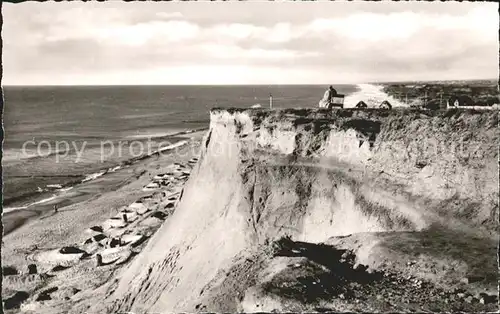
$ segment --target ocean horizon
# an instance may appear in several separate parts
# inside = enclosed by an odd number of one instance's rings
[[[4,186],[4,204],[6,210],[18,209],[52,197],[54,190],[64,190],[89,178],[95,178],[137,156],[125,148],[118,153],[102,156],[102,143],[107,142],[115,143],[153,140],[153,145],[158,146],[158,140],[168,140],[167,146],[182,140],[175,135],[209,127],[209,109],[216,107],[234,107],[243,108],[255,105],[268,106],[271,94],[274,108],[316,107],[328,85],[196,85],[188,86],[156,85],[82,86],[4,86],[4,137],[3,150]],[[359,91],[358,85],[334,85],[338,92],[347,96]]]

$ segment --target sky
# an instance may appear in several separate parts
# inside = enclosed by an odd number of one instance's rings
[[[476,2],[367,2],[363,1],[345,2],[281,2],[248,1],[244,2],[124,2],[119,1],[95,2],[51,2],[41,3],[32,1],[18,4],[3,3],[3,85],[85,85],[158,84],[162,85],[229,84],[331,84],[394,81],[483,79],[498,78],[499,59],[498,32],[498,4]]]

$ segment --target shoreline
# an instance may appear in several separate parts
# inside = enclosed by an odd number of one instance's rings
[[[64,185],[57,189],[49,192],[45,191],[37,195],[25,198],[24,201],[33,199],[33,202],[16,207],[2,207],[4,237],[31,220],[42,217],[48,212],[52,210],[55,204],[61,209],[64,207],[82,202],[91,199],[95,196],[90,193],[82,192],[78,190],[85,190],[89,187],[95,186],[109,190],[118,189],[131,181],[136,174],[126,175],[127,169],[133,171],[134,167],[140,167],[142,163],[147,163],[149,158],[150,159],[163,154],[168,155],[176,154],[173,151],[183,146],[189,146],[189,138],[178,141],[172,145],[155,151],[150,154],[143,155],[129,159],[123,162],[118,166],[84,176],[83,179],[74,181],[70,184]],[[109,179],[110,175],[114,176],[114,182],[103,185],[99,183],[98,179]],[[189,134],[203,133],[207,128],[199,130],[192,130],[178,133]]]
[[[46,185],[41,192],[33,191],[17,196],[11,197],[3,200],[2,213],[5,214],[20,210],[27,210],[32,206],[47,202],[54,198],[65,197],[57,194],[63,193],[83,183],[94,180],[101,176],[106,175],[145,159],[153,157],[159,154],[179,147],[179,143],[187,144],[185,138],[179,136],[208,131],[208,127],[195,129],[188,130],[166,135],[149,137],[143,137],[155,141],[175,138],[179,137],[177,141],[171,145],[162,148],[158,147],[153,151],[139,156],[135,156],[125,160],[117,162],[115,166],[108,166],[95,169],[95,172],[80,174],[54,175],[34,176],[22,176],[25,177],[45,177],[52,178],[59,177],[71,179],[67,182],[60,184],[58,188],[54,188],[54,184]],[[15,205],[10,207],[4,205]],[[15,176],[12,178],[17,178],[20,176]]]

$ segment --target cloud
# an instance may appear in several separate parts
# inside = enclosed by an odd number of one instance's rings
[[[165,19],[171,19],[178,18],[182,18],[185,16],[180,12],[158,12],[154,15],[158,17],[158,18]]]
[[[120,82],[174,82],[175,77],[181,82],[218,82],[235,83],[234,77],[260,83],[313,82],[383,80],[392,80],[397,77],[408,79],[454,79],[497,76],[498,64],[498,27],[497,4],[433,4],[357,3],[239,3],[201,4],[173,3],[168,5],[156,3],[140,6],[132,4],[107,3],[44,5],[28,3],[16,5],[4,4],[4,62],[5,80],[7,84],[41,83],[82,82],[92,80],[112,84]],[[218,72],[210,76],[208,70]]]

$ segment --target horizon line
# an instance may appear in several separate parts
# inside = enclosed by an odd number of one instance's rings
[[[2,84],[1,87],[73,87],[94,87],[101,86],[105,87],[120,86],[192,86],[299,86],[344,85],[374,84],[406,83],[433,82],[442,82],[465,81],[499,81],[499,78],[477,78],[473,79],[453,79],[431,80],[411,80],[389,81],[380,81],[341,83],[315,83],[311,84],[291,83],[282,84],[276,83],[266,83],[228,84],[42,84]]]

